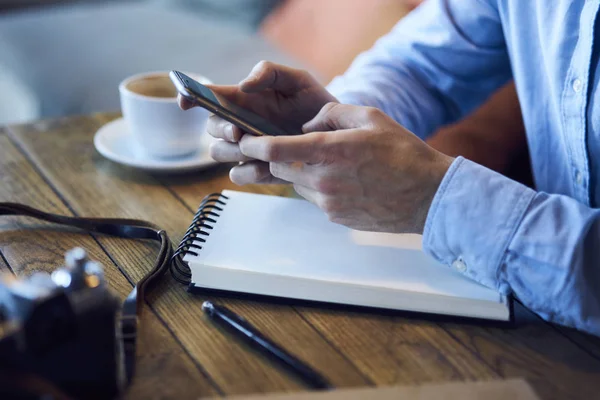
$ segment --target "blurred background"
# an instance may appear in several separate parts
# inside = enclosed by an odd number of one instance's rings
[[[256,62],[265,59],[307,69],[325,83],[344,71],[356,55],[369,47],[417,4],[419,0],[0,0],[0,125],[60,116],[119,110],[118,83],[127,76],[141,72],[177,69],[204,75],[216,83],[236,83],[245,76]]]

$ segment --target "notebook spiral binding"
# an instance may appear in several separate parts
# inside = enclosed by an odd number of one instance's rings
[[[191,272],[188,265],[182,258],[188,254],[198,256],[198,250],[202,250],[202,243],[206,242],[205,237],[209,236],[214,224],[217,222],[215,218],[217,218],[221,215],[217,212],[222,212],[226,202],[230,198],[220,193],[213,193],[206,196],[202,201],[193,219],[191,224],[174,253],[171,260],[170,271],[174,279],[183,284],[189,284],[191,281]]]

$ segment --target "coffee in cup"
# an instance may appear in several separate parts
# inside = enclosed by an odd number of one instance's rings
[[[126,89],[138,94],[149,97],[171,98],[177,97],[177,91],[168,76],[164,76],[159,74],[160,75],[152,75],[141,77],[140,79],[132,80],[126,84]]]
[[[120,83],[119,88],[122,112],[132,138],[133,145],[137,147],[138,151],[151,158],[168,158],[185,156],[200,150],[209,112],[199,107],[184,111],[179,108],[177,102],[177,92],[169,77],[167,72],[151,72],[131,76]],[[193,74],[189,75],[203,84],[211,83],[207,78]]]

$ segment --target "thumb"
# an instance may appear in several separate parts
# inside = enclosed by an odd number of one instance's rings
[[[255,66],[247,77],[239,83],[240,89],[246,93],[254,93],[269,89],[276,90],[285,94],[292,94],[308,87],[313,86],[318,84],[314,77],[305,71],[266,61],[261,61]]]
[[[208,84],[204,86],[209,88],[217,98],[222,97],[231,102],[237,103],[238,104],[242,102],[245,96],[239,89],[238,85],[222,85]]]
[[[317,115],[311,120],[305,123],[302,129],[304,133],[319,131],[327,131],[349,129],[359,128],[372,119],[371,115],[371,108],[330,102],[323,106]]]
[[[298,161],[308,163],[317,163],[322,162],[329,149],[327,138],[328,133],[314,132],[306,135],[274,136],[264,136],[256,137],[249,135],[244,135],[239,142],[239,147],[242,154],[253,159],[269,162],[294,162]]]

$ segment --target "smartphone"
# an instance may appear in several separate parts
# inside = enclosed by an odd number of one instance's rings
[[[215,93],[207,87],[198,82],[186,75],[178,71],[171,71],[169,75],[178,92],[187,99],[204,108],[237,126],[244,131],[253,135],[259,136],[266,135],[275,136],[285,135],[289,134],[262,117],[227,100]]]

